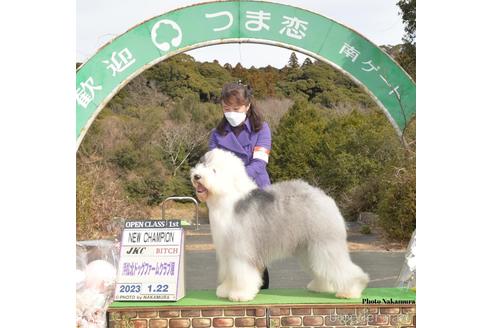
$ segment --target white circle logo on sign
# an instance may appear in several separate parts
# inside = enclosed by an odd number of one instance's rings
[[[171,20],[165,19],[163,19],[156,23],[153,27],[151,33],[151,37],[153,42],[160,50],[164,51],[168,51],[171,47],[169,43],[169,42],[165,41],[161,43],[157,42],[157,31],[161,24],[170,25],[178,34],[177,36],[171,39],[171,41],[172,46],[176,47],[181,43],[182,39],[182,33],[181,29],[177,23]]]

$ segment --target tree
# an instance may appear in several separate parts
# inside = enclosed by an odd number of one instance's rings
[[[177,172],[186,164],[188,159],[199,147],[201,143],[205,142],[208,131],[202,128],[197,127],[196,124],[190,123],[186,123],[181,125],[162,126],[154,136],[152,143],[162,151],[163,158],[170,164],[173,174],[171,175],[176,176]]]
[[[295,53],[296,52],[292,52],[289,59],[288,63],[288,67],[293,68],[299,68],[299,64],[298,59]]]
[[[405,26],[405,30],[406,34],[403,38],[404,43],[401,51],[396,58],[398,62],[408,73],[416,81],[416,0],[400,0],[397,4],[401,10],[400,14],[402,17],[403,22]]]
[[[246,83],[249,79],[249,74],[250,76],[248,69],[244,68],[239,61],[234,67],[231,72],[230,72],[234,80],[240,80],[244,83]]]
[[[382,183],[379,194],[379,201],[376,212],[379,216],[379,224],[384,230],[386,235],[389,239],[401,241],[410,239],[412,234],[416,227],[416,186],[415,182],[416,176],[416,168],[414,158],[403,162],[404,167],[396,168],[387,172],[388,174],[381,177]]]
[[[331,113],[325,125],[325,129],[320,137],[322,141],[317,151],[323,154],[315,165],[320,168],[318,176],[323,186],[330,189],[334,197],[339,199],[353,189],[364,185],[373,178],[379,177],[386,167],[393,165],[398,158],[399,141],[391,126],[381,112],[375,112],[363,113],[355,109],[343,115]]]
[[[273,136],[272,153],[271,161],[269,165],[269,170],[272,177],[272,181],[278,181],[298,178],[302,178],[312,183],[316,184],[318,175],[317,168],[312,165],[316,161],[315,158],[318,154],[319,137],[323,130],[324,124],[320,111],[303,99],[297,99],[294,104],[282,118]]]
[[[400,0],[397,4],[400,8],[403,21],[405,25],[405,30],[406,34],[403,39],[407,43],[411,43],[409,44],[415,45],[416,31],[416,0]]]
[[[232,75],[236,77],[244,75],[247,70],[238,62],[234,67],[232,70]]]
[[[302,67],[305,68],[307,66],[312,65],[312,62],[310,58],[308,57],[307,56],[304,62],[303,61]]]

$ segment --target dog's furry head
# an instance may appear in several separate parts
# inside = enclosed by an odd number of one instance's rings
[[[198,199],[202,201],[207,201],[210,197],[221,196],[234,193],[239,196],[257,187],[247,174],[242,160],[230,152],[216,148],[205,154],[191,171],[190,175],[191,181],[195,189]]]

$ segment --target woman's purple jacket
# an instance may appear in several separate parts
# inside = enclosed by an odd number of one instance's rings
[[[252,131],[251,125],[248,118],[244,123],[244,127],[237,137],[232,130],[232,127],[227,123],[225,127],[226,134],[222,136],[216,129],[212,130],[209,140],[209,150],[211,150],[218,147],[232,152],[237,156],[243,160],[248,174],[260,188],[271,184],[266,168],[267,162],[258,158],[253,158],[253,152],[256,147],[262,147],[270,151],[271,147],[271,132],[268,124],[264,121],[262,128],[257,132]]]

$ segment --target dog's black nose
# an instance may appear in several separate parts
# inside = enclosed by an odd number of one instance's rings
[[[196,174],[194,176],[194,180],[198,180],[202,177],[200,175]]]

